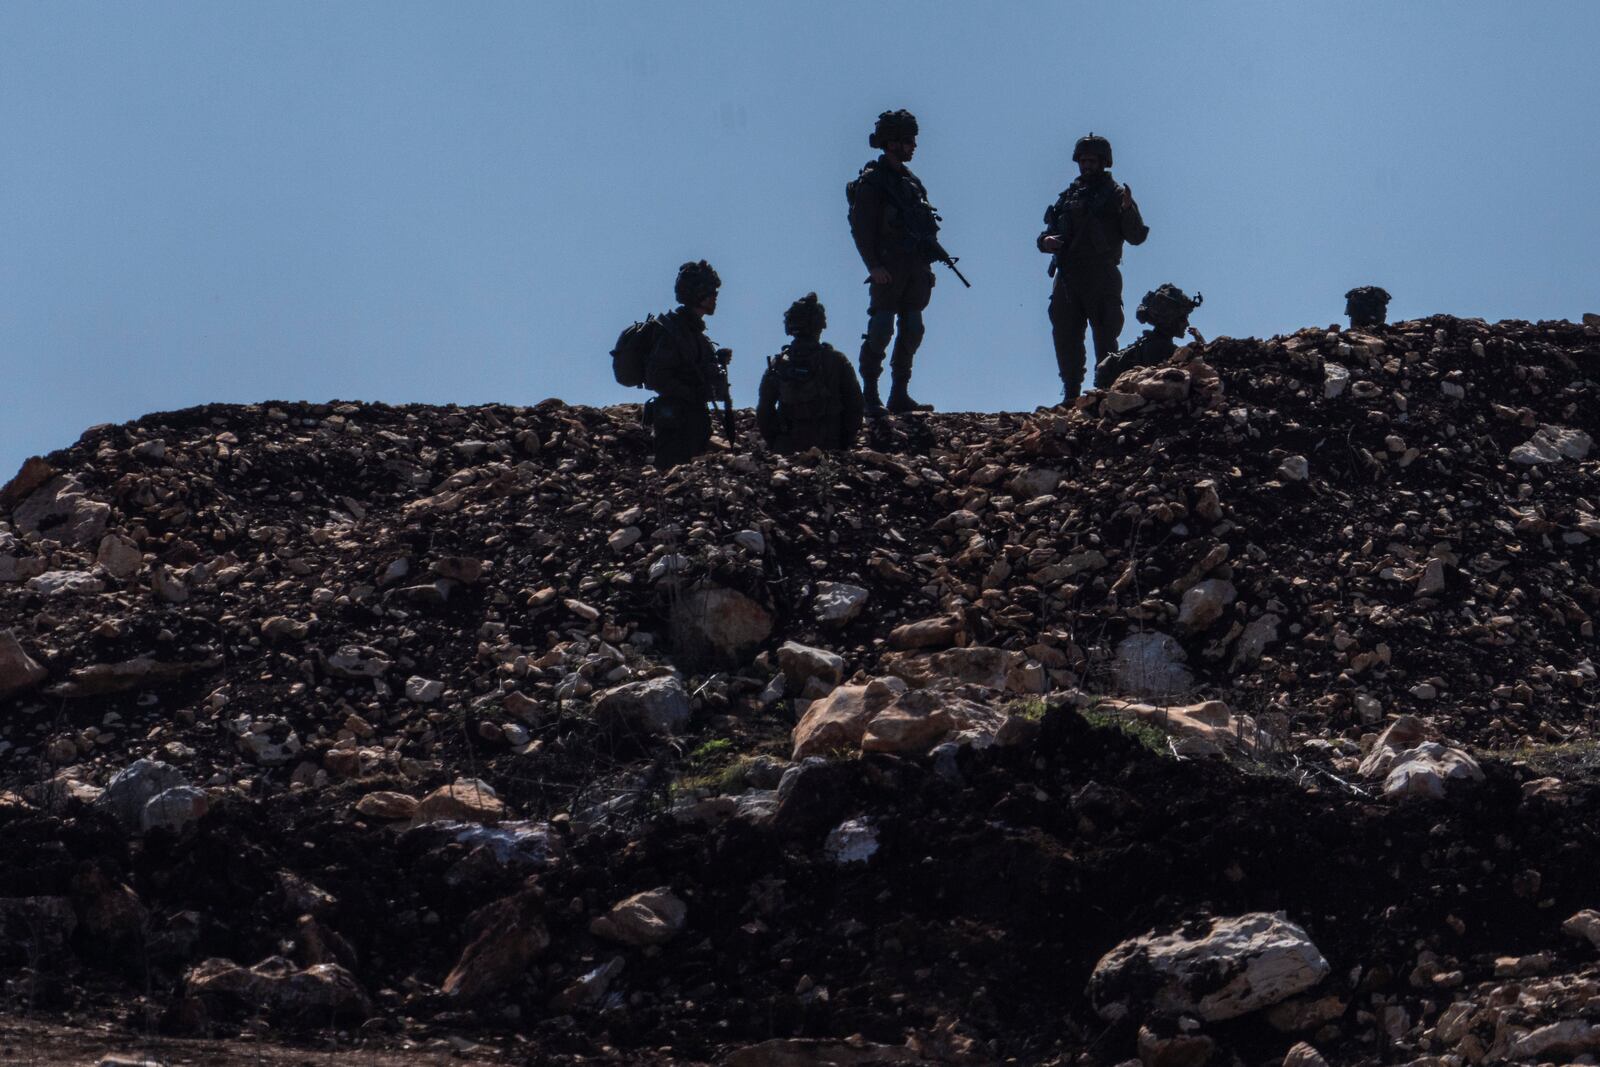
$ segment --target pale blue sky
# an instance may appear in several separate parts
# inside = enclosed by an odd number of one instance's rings
[[[1072,176],[1071,142],[1091,128],[1114,140],[1117,177],[1131,185],[1153,233],[1125,259],[1128,315],[1145,289],[1169,280],[1207,297],[1194,321],[1206,334],[1263,335],[1339,320],[1345,289],[1369,281],[1390,289],[1396,318],[1437,312],[1535,320],[1600,311],[1596,282],[1600,4],[1435,2],[881,3],[71,3],[5,1],[0,17],[0,481],[28,454],[66,446],[87,426],[205,402],[280,399],[532,403],[550,395],[596,405],[644,398],[613,383],[606,353],[626,322],[668,305],[677,264],[708,257],[725,281],[711,336],[735,349],[735,399],[747,406],[790,301],[815,288],[830,310],[829,339],[854,356],[865,321],[864,272],[847,237],[843,185],[872,154],[865,139],[879,110],[907,106],[922,120],[916,168],[946,219],[944,237],[975,286],[965,291],[940,267],[914,391],[941,408],[1026,409],[1059,396],[1044,313],[1049,283],[1033,243],[1043,209]]]

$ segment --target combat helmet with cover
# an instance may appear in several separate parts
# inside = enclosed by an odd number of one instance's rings
[[[1190,314],[1203,303],[1203,295],[1197,292],[1192,298],[1171,283],[1164,283],[1146,294],[1137,307],[1135,317],[1140,322],[1175,336],[1181,334]]]
[[[878,117],[873,132],[869,136],[869,146],[881,150],[891,142],[903,139],[907,136],[915,137],[919,131],[917,119],[912,113],[904,109],[883,111]]]
[[[1072,160],[1078,162],[1085,156],[1096,156],[1102,160],[1105,167],[1111,167],[1113,163],[1113,156],[1111,144],[1106,137],[1091,132],[1076,141],[1073,151]]]
[[[717,293],[721,284],[719,276],[713,267],[705,260],[686,262],[680,266],[675,282],[674,290],[675,298],[681,305],[692,308],[697,306],[709,297]]]
[[[783,319],[785,333],[794,338],[818,338],[827,325],[825,310],[816,293],[812,292],[794,302],[785,312]]]
[[[1390,293],[1376,286],[1360,286],[1346,292],[1346,314],[1350,319],[1352,327],[1380,325],[1386,322],[1388,305],[1391,299]]]

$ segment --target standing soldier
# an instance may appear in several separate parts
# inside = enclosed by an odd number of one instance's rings
[[[1048,310],[1065,403],[1079,397],[1085,373],[1085,327],[1092,329],[1097,363],[1115,351],[1123,322],[1121,260],[1124,243],[1143,244],[1149,232],[1128,187],[1120,185],[1111,177],[1112,149],[1108,139],[1091,133],[1077,141],[1072,155],[1081,173],[1044,213],[1045,230],[1036,241],[1039,250],[1052,255],[1049,272],[1055,279]]]
[[[853,447],[863,421],[863,397],[854,369],[845,355],[819,339],[826,324],[825,310],[813,292],[795,302],[784,314],[784,330],[795,340],[770,361],[761,382],[756,420],[761,434],[773,449],[783,452],[801,451],[813,447],[840,451]]]
[[[727,399],[726,366],[732,351],[717,348],[707,336],[704,316],[715,314],[720,278],[710,264],[703,260],[681,265],[675,283],[675,297],[680,306],[654,320],[657,325],[654,342],[645,363],[645,385],[658,394],[647,406],[654,434],[655,466],[664,470],[708,450],[712,426],[708,404]]]
[[[1345,313],[1349,318],[1352,329],[1386,324],[1387,307],[1391,299],[1390,295],[1384,289],[1374,286],[1360,286],[1347,292]]]
[[[895,343],[890,361],[892,382],[887,410],[894,414],[931,410],[931,406],[914,401],[907,392],[915,353],[924,335],[923,312],[929,302],[934,281],[931,264],[937,256],[938,216],[929,203],[925,188],[907,166],[917,148],[918,120],[907,110],[881,112],[868,144],[883,151],[879,158],[868,162],[847,188],[850,229],[857,249],[870,274],[869,322],[859,357],[867,413],[876,419],[886,412],[877,387],[891,335]]]

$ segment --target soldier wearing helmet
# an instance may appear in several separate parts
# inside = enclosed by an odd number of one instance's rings
[[[1377,286],[1362,286],[1349,290],[1346,294],[1346,305],[1345,312],[1350,320],[1350,326],[1357,329],[1385,324],[1387,316],[1387,308],[1391,298],[1389,293]]]
[[[1149,326],[1132,344],[1096,364],[1095,381],[1096,388],[1109,388],[1119,375],[1135,368],[1153,366],[1163,363],[1177,351],[1177,340],[1187,331],[1198,344],[1204,344],[1203,337],[1188,323],[1189,315],[1203,303],[1203,296],[1198,293],[1192,298],[1170,283],[1164,283],[1156,289],[1148,292],[1136,310],[1136,320]]]
[[[794,340],[770,361],[761,381],[756,419],[760,434],[776,452],[802,451],[809,448],[842,449],[853,447],[863,422],[863,397],[854,369],[846,355],[819,339],[826,324],[826,312],[814,292],[796,301],[784,315],[784,330]]]
[[[686,262],[679,268],[674,290],[679,306],[654,320],[659,326],[645,365],[645,385],[658,394],[647,406],[654,435],[654,465],[664,470],[708,450],[712,425],[707,405],[726,397],[725,357],[732,358],[729,349],[718,349],[706,334],[705,316],[715,313],[721,278],[707,261]]]
[[[881,113],[868,143],[883,154],[865,165],[856,179],[847,184],[850,228],[854,243],[870,275],[869,320],[859,357],[867,414],[880,418],[885,412],[878,385],[890,339],[894,338],[891,366],[891,390],[886,410],[895,414],[932,409],[911,399],[908,390],[914,357],[924,335],[923,312],[930,300],[934,279],[927,244],[937,233],[939,217],[928,202],[925,187],[907,166],[917,147],[918,123],[910,111],[898,110]]]
[[[1036,241],[1038,249],[1052,256],[1049,272],[1055,279],[1048,311],[1065,402],[1079,396],[1085,373],[1085,328],[1093,332],[1096,362],[1113,354],[1124,321],[1120,264],[1124,244],[1142,245],[1149,233],[1128,187],[1118,184],[1109,173],[1113,157],[1109,140],[1092,133],[1078,140],[1072,153],[1081,173],[1044,213],[1046,228]]]

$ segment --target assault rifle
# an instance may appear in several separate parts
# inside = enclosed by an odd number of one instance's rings
[[[716,352],[715,357],[719,372],[718,386],[721,394],[724,437],[731,449],[735,442],[735,426],[731,398],[731,389],[728,371],[733,352],[728,348],[719,348]]]

